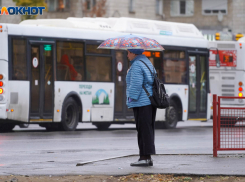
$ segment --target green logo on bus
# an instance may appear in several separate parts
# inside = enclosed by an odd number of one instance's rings
[[[100,104],[104,105],[104,104],[108,105],[110,104],[109,97],[108,93],[103,89],[99,89],[96,93],[94,98],[93,96],[92,102],[93,106],[95,104]]]

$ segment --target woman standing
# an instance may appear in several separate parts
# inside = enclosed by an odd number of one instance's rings
[[[139,160],[129,165],[134,166],[153,166],[153,162],[150,156],[155,154],[154,134],[155,120],[156,112],[156,108],[152,106],[150,100],[147,95],[142,86],[143,84],[151,96],[152,94],[153,77],[148,69],[145,64],[154,72],[156,72],[152,64],[148,58],[144,55],[141,54],[145,51],[142,49],[128,49],[128,59],[130,60],[131,66],[127,74],[126,79],[127,87],[126,91],[127,97],[127,104],[128,108],[133,108],[134,115],[136,124],[139,152],[140,157]],[[140,62],[143,61],[144,63]]]

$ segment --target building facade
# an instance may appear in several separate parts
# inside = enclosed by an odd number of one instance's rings
[[[176,22],[187,23],[191,23],[198,27],[203,33],[211,34],[215,34],[217,32],[231,32],[234,34],[241,33],[245,34],[245,0],[179,0],[128,0],[124,1],[116,0],[107,0],[107,10],[106,17],[124,17],[141,18],[158,20]]]
[[[47,18],[51,19],[73,17],[127,17],[147,19],[176,22],[191,23],[197,26],[203,33],[212,34],[223,31],[226,32],[230,32],[233,34],[241,33],[245,34],[245,0],[171,0],[99,0],[45,0],[48,8],[44,15],[40,15],[36,18]],[[18,23],[22,20],[20,15],[9,16],[2,15],[0,18],[0,23]],[[11,0],[0,0],[0,6],[15,6],[15,3]]]
[[[164,20],[167,21],[179,22],[186,23],[190,23],[194,24],[201,30],[208,33],[209,31],[213,32],[222,31],[225,29],[232,30],[232,18],[233,14],[232,1],[234,0],[217,0],[213,1],[209,0],[188,0],[184,1],[180,0],[164,0]]]
[[[164,21],[180,22],[185,23],[191,23],[195,25],[205,34],[215,34],[215,32],[229,32],[233,34],[241,33],[245,34],[245,1],[243,0],[194,0],[164,0],[163,7],[164,17]]]
[[[237,33],[241,33],[245,35],[245,1],[243,0],[233,0],[233,5],[232,3],[233,9],[232,22],[233,32]]]

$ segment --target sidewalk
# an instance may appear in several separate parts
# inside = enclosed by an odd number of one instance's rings
[[[218,158],[215,158],[211,155],[207,155],[203,154],[199,155],[185,155],[178,154],[176,155],[156,155],[152,157],[154,161],[154,167],[131,167],[129,163],[136,161],[138,158],[138,156],[134,156],[124,157],[113,159],[95,162],[88,163],[81,166],[77,166],[78,169],[80,169],[80,173],[85,175],[125,175],[135,173],[142,173],[146,174],[153,173],[169,174],[190,175],[234,175],[245,176],[244,163],[245,165],[245,154],[228,154],[230,155],[222,154],[218,154]],[[77,164],[82,165],[83,163]]]
[[[213,158],[212,155],[199,154],[191,154],[187,155],[181,154],[167,154],[163,155],[157,155],[153,156],[154,162],[154,167],[130,167],[130,163],[138,159],[138,156],[128,156],[111,159],[104,159],[103,161],[79,163],[81,166],[76,166],[70,164],[58,164],[60,169],[58,173],[57,170],[55,173],[51,170],[40,169],[28,171],[29,175],[17,174],[5,176],[0,176],[0,181],[13,182],[24,182],[26,181],[41,182],[45,181],[54,182],[58,181],[63,182],[86,181],[91,182],[106,182],[131,181],[171,181],[175,182],[184,181],[191,181],[195,182],[204,181],[208,182],[219,181],[245,181],[244,161],[245,154],[229,154],[231,155],[220,154],[217,158]]]
[[[205,151],[200,151],[197,153],[189,153],[190,150],[183,150],[182,153],[180,151],[172,152],[168,154],[161,154],[152,156],[154,164],[153,167],[131,167],[130,163],[138,160],[138,155],[127,156],[97,161],[88,161],[88,163],[78,163],[77,168],[81,168],[81,173],[88,175],[88,174],[95,175],[126,175],[135,173],[154,174],[167,174],[190,175],[228,175],[245,176],[245,151],[218,151],[218,157],[213,157],[212,153]],[[202,122],[202,126],[212,126],[213,124],[212,119],[207,122]],[[183,127],[184,128],[189,126],[184,123],[179,122],[178,127]],[[200,123],[194,123],[193,121],[189,121],[192,126],[196,126],[200,127]],[[185,154],[186,151],[189,154]],[[194,146],[190,145],[191,146],[195,148]]]

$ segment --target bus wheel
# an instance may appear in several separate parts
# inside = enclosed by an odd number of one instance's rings
[[[107,130],[110,126],[112,124],[108,123],[95,123],[97,124],[92,124],[96,126],[98,130]]]
[[[62,108],[62,117],[61,126],[64,131],[74,131],[76,128],[78,124],[79,114],[78,110],[78,106],[73,98],[72,99],[71,97],[66,100],[65,101]]]
[[[15,126],[15,124],[0,124],[0,132],[8,132],[12,131]]]
[[[163,128],[166,129],[171,129],[176,128],[176,127],[178,120],[178,115],[177,108],[176,104],[172,101],[170,103],[170,108],[169,106],[166,110],[166,120],[167,121],[163,122]]]

